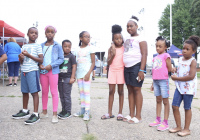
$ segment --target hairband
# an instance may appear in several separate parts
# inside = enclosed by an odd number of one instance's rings
[[[47,25],[45,28],[45,32],[48,27],[53,27],[55,31],[56,34],[57,31],[55,27],[51,25]]]
[[[134,22],[138,25],[138,21],[135,19],[128,19]]]

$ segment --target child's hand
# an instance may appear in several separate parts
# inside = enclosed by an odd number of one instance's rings
[[[154,91],[154,88],[152,83],[150,90],[153,91]]]
[[[172,81],[173,80],[177,80],[177,78],[176,74],[172,75],[171,76]]]
[[[176,72],[176,68],[172,68],[171,72],[174,73]]]
[[[44,68],[48,71],[50,71],[52,69],[51,65],[48,65]]]
[[[40,63],[39,67],[42,71],[43,70],[46,68],[41,64]]]
[[[29,57],[30,54],[25,50],[21,52],[23,53],[22,54],[25,56]]]
[[[70,79],[69,83],[72,84],[77,80],[74,78],[70,78]]]
[[[21,52],[18,56],[20,60],[23,60],[24,58],[24,56]]]
[[[87,73],[84,77],[84,81],[89,81],[90,77],[90,74]]]

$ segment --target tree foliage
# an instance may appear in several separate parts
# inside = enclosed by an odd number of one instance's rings
[[[194,33],[194,22],[191,16],[191,12],[192,4],[194,0],[175,0],[173,5],[172,6],[172,43],[179,48],[181,48],[182,50],[183,43],[185,40],[189,38],[189,36],[193,35]],[[170,39],[170,5],[166,5],[168,6],[165,8],[161,18],[159,22],[159,26],[160,34],[168,39]]]

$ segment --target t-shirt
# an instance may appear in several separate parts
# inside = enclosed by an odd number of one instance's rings
[[[43,66],[47,66],[47,65],[51,64],[52,51],[53,45],[49,45],[51,46],[44,46],[43,49],[44,58],[43,61]],[[47,49],[48,49],[48,50],[47,51]]]
[[[123,60],[125,67],[131,67],[140,62],[141,62],[141,57],[142,57],[140,49],[140,47],[139,43],[146,40],[143,39],[143,37],[139,36],[130,37],[132,36],[129,37],[125,39],[124,47],[124,51]]]
[[[19,60],[18,56],[21,52],[21,48],[20,47],[17,43],[13,42],[11,42],[7,43],[4,47],[4,51],[6,52],[7,56],[7,63],[12,62],[19,62]]]
[[[66,56],[64,56],[64,62],[60,65],[59,69],[60,68],[59,78],[71,78],[72,70],[72,65],[76,64],[76,60],[74,55],[70,53],[71,54],[69,54]]]
[[[26,72],[35,71],[39,70],[38,66],[38,62],[35,61],[28,57],[24,56],[23,65],[22,63],[21,70],[22,72]],[[42,53],[42,48],[39,44],[33,43],[29,44],[26,44],[22,46],[22,51],[26,50],[29,54],[35,57],[39,57],[37,56],[44,53]]]
[[[0,47],[0,57],[4,54],[6,53],[4,52],[3,48]]]
[[[180,93],[181,94],[193,95],[195,96],[197,92],[197,74],[195,74],[195,76],[193,80],[187,81],[175,81],[176,86]],[[188,76],[190,71],[190,67],[192,62],[195,58],[193,57],[188,60],[183,61],[183,57],[182,57],[178,59],[180,60],[179,61],[177,71],[177,77],[183,77]]]
[[[166,59],[169,58],[171,59],[170,55],[168,53],[164,53],[160,55],[156,55],[158,56],[154,57],[153,62],[152,75],[152,79],[155,80],[161,80],[168,79],[168,70],[166,62]]]
[[[77,79],[84,78],[84,77],[88,72],[90,69],[92,63],[91,58],[91,54],[95,53],[95,52],[92,46],[88,46],[84,48],[80,48],[80,47],[76,49],[75,53],[77,65],[76,77]]]

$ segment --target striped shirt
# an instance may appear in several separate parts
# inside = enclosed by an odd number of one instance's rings
[[[39,63],[35,61],[28,57],[24,56],[23,65],[22,63],[21,70],[22,72],[26,72],[35,71],[39,70],[38,64]],[[22,51],[26,50],[29,54],[35,57],[38,57],[39,54],[43,54],[42,52],[42,48],[39,44],[33,43],[31,44],[26,44],[22,46]]]

